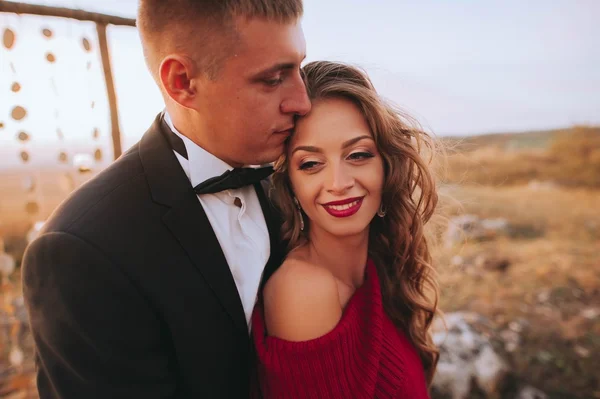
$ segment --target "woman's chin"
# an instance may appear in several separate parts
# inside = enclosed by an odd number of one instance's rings
[[[327,226],[326,231],[332,236],[338,238],[346,238],[358,236],[363,235],[368,235],[369,224],[360,223],[334,223],[334,225]]]

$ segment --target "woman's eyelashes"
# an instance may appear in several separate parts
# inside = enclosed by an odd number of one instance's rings
[[[358,152],[354,152],[348,155],[348,158],[352,160],[359,160],[373,158],[375,155],[370,152],[366,151],[356,151]]]
[[[375,157],[373,153],[366,151],[358,151],[350,154],[346,157],[347,160],[354,161],[359,161],[369,159]],[[300,162],[298,169],[307,171],[315,169],[322,164],[322,162],[313,160],[308,160]]]
[[[301,162],[299,166],[299,170],[309,170],[314,168],[320,163],[316,161],[307,161],[305,162]]]

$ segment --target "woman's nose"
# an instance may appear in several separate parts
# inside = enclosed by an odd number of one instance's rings
[[[342,194],[354,186],[354,178],[348,169],[343,165],[334,165],[331,169],[329,187],[329,191],[336,194]]]

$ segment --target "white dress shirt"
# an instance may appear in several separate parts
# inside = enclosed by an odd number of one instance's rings
[[[251,315],[256,302],[258,289],[264,268],[270,255],[270,243],[268,231],[260,203],[253,186],[248,186],[241,189],[229,190],[213,194],[205,194],[197,196],[209,220],[222,249],[234,279],[244,310],[249,329]],[[218,176],[234,168],[197,145],[179,132],[174,126],[169,114],[165,112],[165,121],[172,131],[183,140],[187,151],[188,160],[174,151],[177,158],[193,187],[209,178]],[[242,206],[237,206],[234,202],[237,197]]]

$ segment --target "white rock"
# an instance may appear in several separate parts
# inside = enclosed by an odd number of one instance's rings
[[[586,348],[579,345],[578,345],[576,346],[575,346],[574,350],[577,354],[579,356],[583,358],[588,358],[590,355],[590,350]]]
[[[515,398],[516,399],[547,399],[548,397],[545,393],[533,387],[529,386],[524,386],[519,392]]]
[[[447,326],[447,332],[443,329],[443,325],[440,320],[434,320],[432,335],[434,341],[440,350],[440,359],[433,383],[433,387],[436,392],[445,397],[450,397],[454,399],[468,399],[474,383],[483,391],[489,393],[495,393],[504,380],[509,371],[507,364],[499,355],[495,353],[488,338],[474,329],[472,325],[485,322],[485,319],[475,313],[465,312],[447,313],[444,318]],[[513,334],[510,330],[506,330]]]
[[[439,392],[450,393],[451,399],[467,399],[469,394],[471,385],[472,368],[461,364],[455,364],[439,361],[434,378],[433,383],[434,388]]]
[[[509,369],[505,361],[499,356],[495,352],[489,344],[482,347],[482,349],[479,355],[475,360],[474,365],[476,381],[480,388],[489,395],[497,393],[501,385],[508,373]]]
[[[581,316],[587,319],[592,320],[596,319],[599,315],[600,317],[600,309],[596,308],[587,308],[589,309],[585,309],[581,312]]]
[[[522,324],[516,321],[514,321],[509,323],[509,329],[514,332],[519,333],[523,332],[523,328]]]

